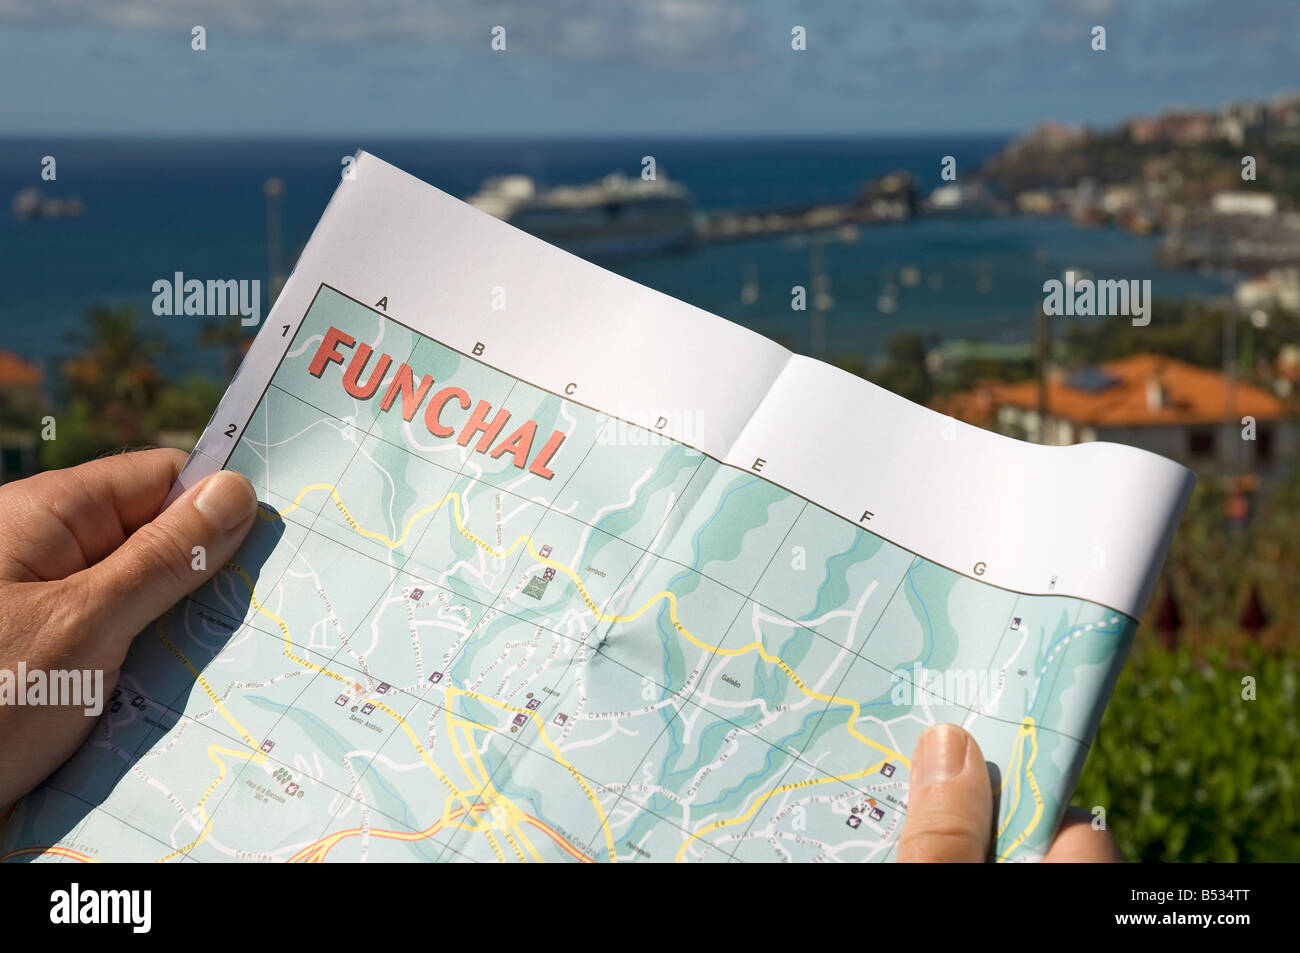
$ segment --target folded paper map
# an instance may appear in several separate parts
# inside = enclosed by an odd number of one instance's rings
[[[969,729],[996,770],[996,860],[1041,858],[1064,811],[1192,482],[1184,467],[1118,444],[1037,447],[968,426],[553,248],[361,152],[338,189],[173,492],[223,467],[247,474],[262,501],[258,521],[236,558],[137,639],[109,707],[84,747],[16,810],[0,857],[124,861],[890,861],[907,812],[910,753],[927,725],[951,721]]]

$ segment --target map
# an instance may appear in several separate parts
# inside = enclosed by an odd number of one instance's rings
[[[253,532],[235,560],[138,638],[107,710],[85,747],[19,807],[0,847],[4,860],[93,861],[861,862],[893,860],[907,807],[910,752],[927,725],[952,721],[970,729],[997,770],[996,860],[1033,860],[1044,853],[1080,769],[1104,699],[1135,631],[1131,617],[1064,594],[1019,595],[933,563],[759,475],[495,369],[323,284],[292,336],[251,417],[229,426],[230,456],[215,463],[248,475],[262,503]]]

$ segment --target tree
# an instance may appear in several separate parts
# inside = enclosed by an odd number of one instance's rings
[[[886,360],[869,377],[875,383],[911,401],[926,405],[934,394],[934,384],[926,364],[927,347],[925,339],[921,335],[911,332],[898,332],[888,342]]]
[[[78,336],[85,349],[62,363],[61,399],[63,407],[57,412],[57,439],[45,443],[44,465],[59,468],[81,462],[107,449],[145,444],[150,438],[145,419],[164,388],[164,380],[155,362],[163,350],[157,341],[141,335],[134,314],[129,308],[95,307],[88,316],[89,331]]]

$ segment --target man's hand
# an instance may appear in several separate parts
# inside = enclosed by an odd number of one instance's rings
[[[985,862],[990,852],[994,820],[992,786],[985,761],[976,740],[957,725],[941,724],[928,728],[919,739],[912,758],[908,811],[900,838],[897,858],[903,862]],[[1109,832],[1092,829],[1091,815],[1081,809],[1071,808],[1044,859],[1048,862],[1117,862],[1123,860]]]
[[[20,662],[29,672],[102,670],[104,698],[110,695],[133,637],[173,604],[208,580],[235,552],[253,525],[257,503],[251,484],[237,473],[222,470],[189,490],[164,511],[159,511],[187,456],[178,450],[150,450],[100,459],[67,470],[47,472],[0,488],[0,670],[16,681]],[[57,707],[0,703],[0,827],[13,804],[60,766],[87,737],[95,722],[82,705]],[[204,569],[195,569],[195,547],[204,547]]]

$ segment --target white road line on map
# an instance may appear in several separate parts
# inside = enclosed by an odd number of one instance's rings
[[[431,454],[444,455],[451,454],[456,456],[456,466],[450,469],[459,470],[464,461],[463,448],[456,442],[449,443],[445,440],[440,440],[436,443],[427,445],[420,443],[412,426],[413,421],[420,418],[414,416],[412,421],[402,420],[402,430],[407,443],[423,454]],[[439,466],[449,466],[439,462]],[[424,433],[428,433],[427,426]]]
[[[631,576],[608,599],[605,614],[620,614],[636,590],[652,562],[649,558],[639,558]],[[670,491],[666,503],[663,517],[660,521],[659,528],[646,549],[649,554],[655,553],[668,524],[668,519],[678,498],[676,491]]]
[[[625,510],[635,504],[639,490],[654,474],[656,468],[647,468],[643,474],[631,485],[626,499],[606,505],[596,510],[587,523],[578,542],[576,555],[580,557],[585,552],[589,543],[589,539],[604,515]]]
[[[1028,622],[1021,626],[1022,631],[1021,638],[1014,652],[1004,660],[999,670],[999,678],[1001,682],[996,695],[992,697],[987,705],[969,713],[963,721],[962,727],[968,730],[981,715],[987,715],[997,711],[1002,697],[1006,690],[1006,675],[1015,659],[1020,653],[1028,638],[1030,627]]]
[[[313,344],[323,341],[323,334],[316,334],[309,337],[305,340],[301,346],[286,353],[285,358],[295,358],[300,356],[310,350]]]
[[[397,772],[407,772],[424,770],[428,770],[428,766],[423,760],[418,758],[410,763],[403,763],[395,761],[388,757],[378,753],[374,754],[374,760]]]
[[[269,405],[266,401],[266,395],[269,394],[269,385],[267,390],[264,394],[261,402],[262,418],[263,416],[265,441],[269,444],[269,418],[270,416]],[[269,448],[263,460],[265,467],[265,480],[263,485],[269,489],[271,486],[271,479],[269,459]]]
[[[1099,622],[1093,622],[1081,627],[1075,627],[1076,630],[1063,637],[1051,651],[1043,664],[1035,684],[1035,688],[1030,701],[1030,709],[1034,708],[1042,686],[1042,680],[1049,666],[1056,655],[1067,647],[1069,643],[1082,635],[1095,629],[1103,623]],[[1113,625],[1119,623],[1119,617],[1115,615],[1104,621],[1104,625]]]
[[[395,538],[398,533],[398,524],[396,514],[392,511],[397,495],[397,487],[396,482],[384,467],[379,464],[365,447],[363,442],[359,449],[358,454],[366,459],[383,477],[387,482],[392,491],[389,497],[387,522],[385,528],[390,530],[388,536]],[[391,557],[392,551],[387,554]]]
[[[570,432],[576,432],[579,425],[578,420],[571,414],[569,406],[571,403],[561,397],[560,413],[570,428]]]
[[[638,737],[640,733],[621,728],[619,716],[611,719],[609,723],[610,727],[601,735],[583,741],[568,743],[560,748],[567,756],[568,752],[601,744],[621,734],[633,737]],[[599,720],[588,718],[588,722]]]
[[[266,438],[267,442],[259,442],[247,437],[241,440],[242,443],[251,447],[265,450],[286,445],[304,435],[317,426],[325,426],[336,431],[340,436],[346,432],[346,428],[338,426],[333,418],[322,417],[293,434],[273,443],[269,442],[269,431]],[[267,429],[269,430],[269,415],[263,414],[267,422]],[[265,485],[270,488],[268,465],[267,481]],[[261,454],[258,454],[259,458],[263,458]]]

